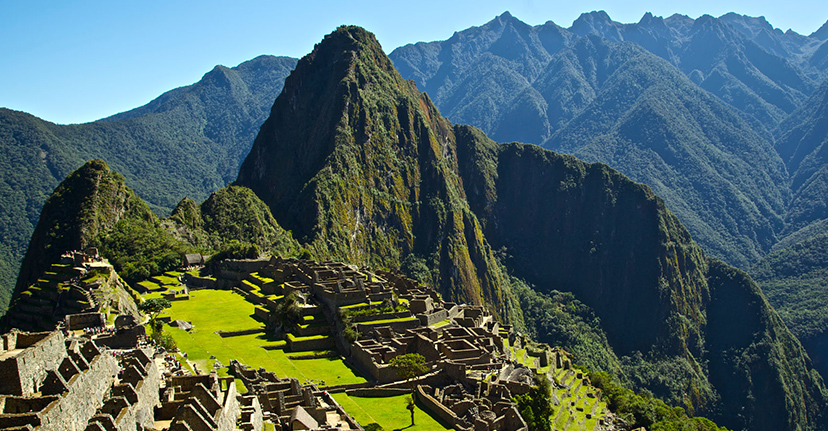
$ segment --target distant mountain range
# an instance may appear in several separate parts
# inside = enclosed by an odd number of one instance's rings
[[[232,68],[217,66],[195,84],[169,91],[142,107],[95,122],[75,125],[57,125],[22,112],[0,109],[0,250],[0,311],[8,303],[21,262],[45,201],[54,188],[71,172],[92,158],[102,158],[126,177],[127,184],[136,190],[157,214],[167,215],[183,197],[187,196],[200,201],[235,178],[238,170],[286,77],[296,64],[295,58],[261,56]]]
[[[824,145],[828,139],[828,23],[808,37],[775,29],[763,19],[734,14],[693,19],[677,14],[665,19],[646,14],[637,24],[619,24],[600,11],[582,15],[569,29],[550,23],[531,27],[506,12],[485,25],[458,32],[446,41],[413,44],[396,49],[389,56],[403,78],[413,80],[426,97],[402,88],[407,108],[388,115],[389,96],[360,94],[370,102],[348,111],[348,130],[366,130],[364,138],[394,130],[411,140],[426,139],[435,153],[472,151],[480,167],[470,170],[448,161],[421,159],[377,144],[370,155],[338,150],[341,139],[361,139],[333,132],[273,116],[257,137],[262,154],[248,158],[237,179],[269,204],[277,221],[317,253],[380,265],[420,269],[454,295],[472,302],[486,300],[508,315],[510,301],[494,287],[508,278],[493,262],[507,262],[542,293],[554,296],[552,290],[579,291],[575,280],[557,280],[553,286],[543,283],[555,274],[536,271],[545,264],[556,269],[561,262],[540,260],[521,244],[563,228],[541,219],[557,220],[555,200],[543,193],[525,201],[517,190],[493,188],[502,176],[518,175],[520,171],[502,171],[512,158],[549,158],[520,145],[491,146],[488,140],[433,116],[439,109],[451,122],[476,126],[497,142],[529,142],[592,162],[602,162],[652,189],[708,253],[754,275],[785,322],[802,341],[823,376],[828,376],[828,264],[820,257],[828,242],[828,192]],[[0,110],[0,168],[0,234],[0,284],[0,301],[7,300],[18,266],[47,195],[67,174],[90,158],[104,158],[158,214],[166,214],[186,195],[198,201],[233,180],[296,59],[260,57],[231,69],[218,66],[195,85],[168,92],[144,107],[89,124],[59,126],[16,111]],[[686,244],[691,278],[704,274],[707,285],[753,286],[738,272],[697,255],[701,252]],[[606,336],[629,370],[638,368],[644,387],[656,380],[651,364],[669,368],[675,363],[635,359],[636,344],[607,328]],[[527,210],[535,219],[524,232],[504,231],[501,203],[514,194],[511,205],[539,205]],[[332,164],[369,164],[373,185],[356,193],[348,187],[362,174],[318,171]],[[338,126],[339,104],[304,108],[328,126]],[[297,162],[277,172],[269,172],[263,162],[275,154]],[[311,142],[318,153],[302,153],[273,139]],[[767,323],[776,315],[757,305],[754,316]],[[425,196],[407,187],[431,177]],[[548,179],[531,172],[522,180],[544,184]],[[381,72],[360,76],[393,76],[385,63]],[[601,253],[600,234],[588,249]],[[604,305],[586,300],[601,317]],[[703,400],[710,386],[696,389]],[[332,85],[319,76],[318,86]]]
[[[551,23],[529,26],[507,12],[482,26],[457,32],[449,40],[405,45],[389,54],[403,76],[413,80],[432,97],[436,106],[452,121],[476,125],[496,140],[530,142],[587,160],[606,163],[633,179],[649,185],[666,202],[705,250],[744,270],[755,270],[773,303],[813,355],[820,370],[828,376],[828,315],[828,295],[812,286],[828,286],[821,260],[805,259],[794,265],[807,265],[808,281],[790,279],[793,275],[781,267],[780,255],[793,258],[823,239],[828,215],[825,144],[828,139],[828,61],[828,23],[808,37],[775,29],[765,20],[730,13],[718,18],[703,16],[695,20],[678,14],[665,19],[647,14],[636,24],[617,24],[604,12],[583,13],[568,30]],[[810,294],[791,294],[799,286]]]
[[[129,281],[162,271],[178,253],[199,249],[220,255],[259,253],[255,243],[268,252],[290,256],[303,255],[399,269],[437,288],[444,298],[484,305],[498,317],[544,341],[577,352],[580,364],[610,370],[622,381],[732,429],[776,430],[826,429],[828,390],[802,347],[747,274],[716,259],[707,257],[678,219],[649,187],[635,182],[602,163],[588,163],[529,144],[498,144],[473,126],[450,124],[427,96],[399,74],[372,34],[358,27],[342,26],[315,46],[288,77],[233,184],[214,193],[199,206],[189,198],[180,201],[170,218],[160,221],[102,160],[90,161],[63,181],[46,203],[21,272],[21,278],[7,322],[19,320],[43,299],[29,284],[61,248],[96,246]],[[547,330],[557,323],[551,314],[577,324],[563,329],[568,335]]]

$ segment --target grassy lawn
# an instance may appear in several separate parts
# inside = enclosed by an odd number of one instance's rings
[[[172,285],[176,286],[179,284],[179,280],[177,278],[171,277],[164,275],[160,275],[152,277],[153,278],[159,282],[164,285]]]
[[[235,331],[253,328],[262,325],[251,317],[255,307],[241,296],[230,291],[210,290],[205,289],[191,292],[191,299],[186,301],[174,301],[171,309],[166,312],[173,320],[191,321],[195,327],[190,333],[174,327],[164,327],[172,334],[181,350],[188,353],[189,359],[197,363],[200,371],[207,372],[215,361],[209,358],[213,354],[218,361],[227,366],[232,358],[254,368],[262,367],[282,377],[296,377],[303,383],[311,379],[315,382],[324,381],[326,385],[330,385],[365,382],[364,378],[355,374],[340,358],[329,358],[298,360],[290,360],[283,349],[285,341],[269,339],[267,335],[259,333],[241,336],[222,338],[215,331]],[[272,350],[266,350],[260,346],[276,347]]]
[[[433,328],[439,328],[447,325],[450,324],[450,319],[444,319],[444,320],[437,322],[431,325],[429,325]]]
[[[291,333],[286,334],[290,340],[295,342],[296,341],[305,341],[312,340],[329,338],[331,336],[322,334],[323,335],[315,335],[302,337],[300,336],[295,336]]]
[[[341,306],[338,308],[347,310],[352,309],[369,306],[370,304],[366,302],[361,302],[363,303],[359,303],[345,306]]]
[[[372,320],[360,322],[357,322],[357,324],[361,324],[370,325],[386,323],[393,323],[407,321],[413,321],[418,319],[410,317],[401,317],[403,318],[398,318],[379,320]]]
[[[337,402],[363,426],[373,423],[378,423],[386,431],[407,429],[412,431],[423,430],[443,430],[452,429],[444,426],[434,418],[421,409],[419,405],[415,411],[415,426],[411,427],[410,413],[405,407],[405,395],[390,397],[367,398],[363,397],[351,397],[344,393],[332,394]]]

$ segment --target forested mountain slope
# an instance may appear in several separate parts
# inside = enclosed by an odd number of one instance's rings
[[[774,150],[771,133],[765,125],[774,126],[789,111],[793,111],[813,88],[813,80],[786,58],[772,56],[761,64],[775,80],[762,78],[762,83],[785,89],[783,99],[797,102],[771,104],[767,100],[753,97],[767,109],[760,115],[757,109],[734,105],[728,98],[712,96],[697,78],[724,71],[713,66],[713,59],[756,45],[750,38],[721,19],[673,16],[665,20],[647,15],[637,24],[624,25],[611,21],[603,11],[583,15],[567,30],[550,22],[533,28],[506,13],[483,26],[467,29],[442,42],[420,43],[399,48],[390,55],[404,76],[415,80],[453,121],[475,125],[498,141],[532,142],[554,150],[575,154],[589,161],[601,161],[650,186],[663,197],[706,250],[746,270],[770,249],[780,232],[789,196],[784,165]],[[793,73],[772,74],[773,67]],[[741,27],[751,29],[752,21]],[[739,80],[739,89],[748,85]]]
[[[532,27],[506,13],[483,25],[458,32],[448,40],[403,46],[390,55],[400,70],[434,98],[435,104],[454,121],[476,125],[499,141],[524,141],[606,164],[653,188],[707,252],[745,270],[753,270],[788,324],[803,340],[824,337],[823,311],[828,305],[816,291],[828,282],[823,261],[804,256],[824,241],[827,202],[824,145],[828,136],[828,82],[826,78],[828,51],[828,23],[809,36],[774,29],[766,20],[730,13],[717,18],[706,16],[694,19],[676,14],[665,19],[647,14],[636,24],[620,24],[603,12],[584,13],[567,29],[550,22]],[[825,352],[813,350],[816,367],[828,374]],[[659,62],[643,53],[644,49],[666,61]],[[810,350],[817,344],[807,340],[806,345]],[[794,276],[789,267],[803,270]]]
[[[311,247],[317,256],[383,265],[421,268],[446,297],[485,303],[493,311],[519,325],[532,326],[543,319],[515,307],[514,293],[503,271],[532,283],[539,294],[568,291],[593,310],[612,352],[608,358],[632,383],[735,429],[823,429],[828,392],[797,339],[791,335],[754,282],[745,273],[706,256],[687,231],[649,187],[635,183],[602,163],[590,164],[527,144],[497,144],[473,127],[448,124],[427,98],[399,76],[372,35],[357,27],[340,27],[303,58],[286,83],[242,168],[236,184],[249,186],[269,205],[277,221]]]
[[[63,178],[90,158],[103,158],[126,177],[127,184],[143,196],[156,213],[167,214],[184,195],[201,200],[233,179],[272,103],[282,86],[284,78],[295,65],[295,59],[281,57],[262,56],[232,68],[218,66],[204,76],[198,83],[167,92],[145,106],[97,122],[73,125],[57,125],[22,112],[0,109],[0,210],[0,311],[4,310],[14,285],[14,279],[46,198]]]
[[[815,366],[824,376],[828,375],[828,296],[825,292],[828,284],[828,164],[828,82],[827,80],[803,106],[782,123],[776,147],[791,173],[789,181],[793,196],[786,218],[786,235],[763,260],[758,263],[751,271],[764,289],[771,304],[779,310],[780,314],[794,333],[799,337],[814,361]]]

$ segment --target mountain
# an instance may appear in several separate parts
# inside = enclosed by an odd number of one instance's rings
[[[404,74],[433,96],[436,104],[453,121],[475,125],[499,142],[521,141],[576,155],[587,160],[605,162],[634,179],[650,185],[663,198],[706,250],[746,270],[770,249],[780,232],[790,194],[786,186],[785,167],[773,147],[772,136],[757,118],[698,86],[701,73],[677,68],[707,57],[698,51],[706,34],[719,35],[709,46],[711,55],[752,44],[742,33],[711,17],[694,21],[677,15],[666,20],[647,15],[637,24],[625,25],[611,21],[605,13],[584,14],[567,30],[550,22],[533,28],[506,13],[483,26],[461,31],[446,41],[405,45],[389,55]],[[801,84],[795,98],[811,88]],[[709,75],[711,66],[695,65]],[[687,36],[699,39],[685,47]],[[783,117],[781,109],[773,118]]]
[[[790,333],[748,274],[706,256],[674,214],[649,187],[636,183],[602,163],[588,163],[528,144],[497,144],[474,127],[449,124],[426,96],[399,75],[372,35],[360,28],[343,26],[328,36],[297,64],[240,170],[236,184],[250,187],[270,208],[276,220],[319,256],[408,270],[417,269],[448,298],[484,304],[519,327],[534,329],[545,319],[533,309],[518,307],[513,279],[524,279],[542,298],[571,295],[595,314],[591,322],[600,331],[575,342],[604,342],[613,350],[603,356],[633,384],[734,429],[824,429],[828,392],[798,340]]]
[[[694,233],[694,238],[713,254],[727,256],[730,263],[747,269],[770,249],[783,229],[783,221],[790,196],[785,184],[787,176],[785,166],[768,139],[755,131],[736,111],[694,84],[674,67],[637,46],[627,43],[615,44],[589,34],[558,55],[574,66],[583,81],[589,82],[595,96],[576,116],[544,142],[544,147],[574,155],[587,161],[600,161],[620,170],[632,179],[650,185],[653,189]],[[557,59],[549,70],[548,82],[555,82],[558,75]],[[591,61],[601,65],[592,80],[588,81]]]
[[[804,105],[785,120],[780,127],[780,136],[776,143],[776,148],[785,163],[790,174],[790,187],[793,193],[793,199],[787,215],[788,232],[792,232],[801,228],[812,222],[828,218],[828,196],[826,192],[828,188],[828,80],[826,80]]]
[[[828,283],[828,262],[825,258],[828,245],[828,203],[825,198],[828,187],[828,91],[828,80],[819,87],[805,104],[784,121],[780,127],[776,148],[784,161],[790,174],[789,184],[794,195],[786,216],[786,230],[784,238],[774,246],[771,252],[755,265],[751,272],[762,286],[772,305],[776,307],[794,334],[798,336],[813,359],[815,366],[824,376],[828,375],[828,298],[824,293]]]
[[[310,243],[315,255],[379,267],[398,267],[408,254],[429,262],[432,282],[456,299],[475,304],[488,303],[496,313],[504,314],[501,276],[491,250],[483,239],[479,223],[468,207],[457,171],[456,139],[450,123],[441,117],[427,96],[418,92],[413,84],[402,79],[373,36],[361,28],[342,28],[330,35],[296,65],[240,169],[236,184],[250,188],[269,206],[277,221],[300,241]]]
[[[62,283],[72,277],[71,267],[56,265],[64,252],[101,246],[100,238],[121,223],[157,224],[157,218],[150,208],[125,185],[123,176],[113,171],[101,160],[92,160],[73,172],[58,186],[45,203],[24,259],[7,315],[2,326],[7,327],[13,325],[23,330],[40,331],[53,329],[58,320],[55,308],[82,306],[78,304],[63,304],[76,293],[76,289]],[[123,284],[116,278],[112,290],[123,290]],[[89,302],[93,301],[81,293],[78,297]],[[28,315],[37,316],[33,321]]]
[[[821,260],[804,258],[802,252],[817,247],[826,228],[826,177],[823,144],[828,134],[825,115],[828,99],[826,26],[808,36],[774,28],[767,20],[730,13],[717,18],[706,16],[695,19],[680,15],[663,18],[647,14],[636,24],[615,23],[604,11],[582,14],[567,30],[551,22],[530,27],[506,12],[485,25],[458,32],[447,40],[401,46],[389,55],[405,76],[416,81],[452,121],[475,125],[499,141],[531,142],[590,161],[606,163],[633,179],[649,185],[664,200],[705,250],[728,263],[755,274],[788,325],[806,340],[822,337],[820,295],[808,293],[827,283]],[[803,269],[802,294],[790,294],[797,282],[785,267],[792,265]],[[816,365],[825,374],[821,351],[813,350]],[[809,341],[804,344],[810,349],[817,345]],[[791,250],[782,250],[809,239]],[[782,256],[796,260],[786,264]]]
[[[775,250],[760,261],[751,272],[766,294],[770,303],[777,309],[789,328],[800,340],[812,359],[815,367],[823,376],[828,375],[828,297],[825,293],[828,288],[828,227],[824,221],[808,227],[816,232],[809,232],[791,244]]]
[[[536,26],[529,26],[507,12],[484,25],[457,32],[449,40],[405,45],[389,54],[403,76],[416,81],[419,88],[429,93],[439,108],[452,120],[477,125],[494,139],[500,141],[516,140],[539,144],[563,121],[571,118],[560,112],[554,99],[537,87],[537,77],[547,67],[555,54],[582,36],[596,35],[612,42],[632,42],[671,63],[697,84],[755,120],[754,124],[768,133],[809,96],[826,69],[818,65],[817,50],[826,48],[823,41],[814,35],[807,37],[791,32],[783,33],[773,28],[764,20],[729,13],[717,19],[707,15],[695,20],[679,14],[665,19],[648,13],[636,24],[622,24],[611,20],[604,11],[583,14],[567,29],[550,22]],[[560,90],[566,94],[578,94],[578,81],[570,81],[568,86]],[[526,125],[533,127],[528,139],[522,139]],[[516,113],[531,117],[521,123]],[[487,113],[482,109],[495,109]]]
[[[281,89],[284,78],[295,65],[295,59],[281,57],[261,56],[232,68],[218,66],[206,74],[198,83],[167,92],[145,106],[92,123],[73,125],[57,125],[21,112],[0,108],[0,201],[0,296],[0,309],[4,308],[14,285],[14,279],[44,202],[54,188],[70,173],[89,159],[102,158],[125,176],[127,183],[146,199],[156,213],[167,214],[183,196],[189,196],[200,201],[235,178],[238,167],[251,146],[259,127],[268,115],[268,108]]]
[[[98,236],[113,228],[122,219],[137,219],[147,221],[158,220],[147,205],[139,198],[125,184],[123,176],[110,170],[106,163],[100,159],[88,162],[68,176],[56,189],[44,205],[39,222],[30,242],[17,283],[16,291],[19,292],[34,282],[53,263],[58,261],[62,253],[73,250],[81,250],[99,245],[97,240]]]

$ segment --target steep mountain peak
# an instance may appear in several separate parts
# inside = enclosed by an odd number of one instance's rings
[[[46,202],[41,213],[40,219],[34,232],[17,281],[16,294],[35,280],[52,263],[56,262],[62,253],[68,250],[78,250],[94,245],[97,236],[113,227],[122,217],[134,217],[150,220],[155,217],[146,204],[142,201],[125,185],[123,176],[113,170],[102,160],[91,160],[69,175],[56,189]]]
[[[809,36],[809,37],[818,39],[819,40],[828,40],[828,21],[822,25],[822,26],[810,35]]]
[[[228,89],[236,88],[244,85],[244,84],[240,77],[229,68],[222,65],[216,65],[210,72],[206,73],[196,85]]]
[[[578,35],[583,36],[590,33],[595,33],[614,41],[622,40],[620,29],[623,25],[613,21],[605,11],[594,11],[587,13],[582,13],[573,23],[569,30]]]
[[[469,209],[457,170],[457,150],[452,125],[437,112],[429,97],[399,75],[372,34],[358,27],[341,27],[316,45],[312,53],[300,60],[275,103],[239,173],[236,184],[250,187],[271,209],[278,222],[311,247],[315,255],[390,268],[400,267],[404,258],[442,257],[439,261],[431,261],[432,282],[448,296],[479,304],[484,302],[501,311],[500,275],[490,248],[484,241],[479,223]]]
[[[517,20],[509,11],[504,11],[501,15],[497,16],[496,19],[502,22],[506,22],[510,21]]]
[[[660,21],[663,21],[663,17],[656,17],[650,12],[646,12],[642,17],[639,22],[639,24],[646,25],[650,25],[654,23],[656,23]]]
[[[719,20],[709,14],[705,14],[694,20],[694,29],[707,28],[713,27],[720,24]]]
[[[739,14],[732,12],[730,12],[719,17],[720,20],[730,25],[738,31],[751,38],[756,36],[763,31],[772,32],[774,31],[774,27],[768,22],[764,16],[754,17]]]

